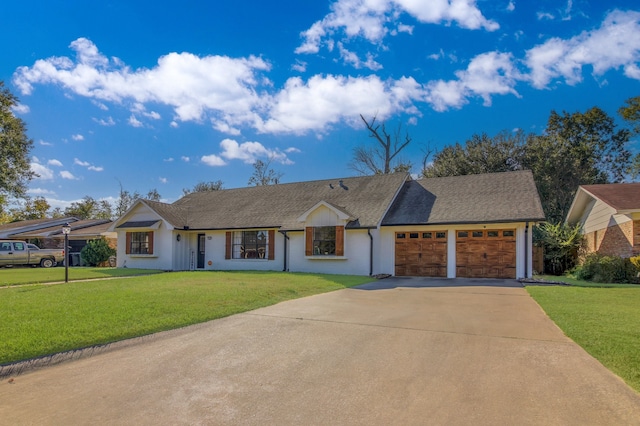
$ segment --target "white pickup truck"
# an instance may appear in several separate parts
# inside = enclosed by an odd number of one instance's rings
[[[33,244],[29,244],[23,241],[4,240],[0,240],[0,266],[29,265],[40,266],[46,268],[52,267],[63,261],[65,256],[65,251],[60,249],[41,249]]]

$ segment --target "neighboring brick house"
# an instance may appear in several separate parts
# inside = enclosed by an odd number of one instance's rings
[[[588,253],[596,252],[603,255],[614,255],[624,257],[630,257],[640,254],[640,183],[623,183],[621,184],[610,184],[584,185],[579,187],[567,216],[566,222],[571,225],[579,223],[582,227],[585,238],[585,248]]]

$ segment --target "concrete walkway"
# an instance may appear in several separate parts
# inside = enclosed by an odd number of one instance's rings
[[[530,425],[640,425],[640,396],[562,334],[517,282],[497,281],[388,279],[366,286],[301,299],[164,334],[105,353],[14,377],[0,382],[0,422],[4,424],[211,425],[237,424],[246,425]]]

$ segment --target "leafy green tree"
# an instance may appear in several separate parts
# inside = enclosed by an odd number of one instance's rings
[[[580,224],[572,226],[562,223],[555,223],[546,222],[533,229],[535,233],[534,238],[538,244],[544,246],[544,264],[545,272],[559,276],[576,265],[579,253],[583,245],[584,237],[583,237]]]
[[[640,96],[636,96],[625,100],[624,105],[618,109],[618,112],[623,119],[630,125],[634,134],[640,134]]]
[[[50,206],[44,197],[37,197],[33,198],[26,196],[21,208],[15,208],[11,210],[12,221],[17,221],[38,219],[42,219],[46,218]]]
[[[523,167],[532,170],[542,201],[547,220],[555,223],[563,221],[567,214],[579,185],[606,183],[622,181],[630,164],[630,153],[625,146],[630,138],[630,132],[625,129],[617,129],[613,119],[599,108],[594,107],[584,113],[578,112],[571,114],[564,112],[560,114],[552,111],[544,134],[529,139],[526,146]]]
[[[374,116],[371,121],[367,121],[361,114],[360,116],[369,132],[369,136],[376,141],[373,147],[361,146],[356,147],[353,151],[353,158],[349,167],[362,175],[381,174],[387,174],[397,172],[407,172],[411,170],[412,166],[411,162],[402,161],[397,158],[400,152],[410,144],[412,140],[407,131],[402,133],[402,126],[400,125],[391,133],[388,132],[384,123],[380,124],[376,123],[377,117]]]
[[[75,202],[65,209],[64,212],[65,216],[72,216],[81,219],[112,219],[112,208],[110,203],[105,200],[98,201],[90,196],[85,196],[81,201]]]
[[[116,256],[116,250],[110,247],[105,237],[97,239],[91,240],[82,248],[81,253],[82,260],[87,264],[91,266],[96,266],[108,260],[112,256]]]
[[[248,182],[248,185],[259,186],[266,185],[279,184],[282,173],[277,172],[270,168],[270,164],[271,160],[264,162],[261,160],[257,160],[253,165],[254,171]]]
[[[35,175],[30,169],[29,153],[33,146],[33,141],[26,136],[26,124],[13,113],[12,109],[19,104],[18,100],[8,89],[4,88],[4,82],[0,80],[0,171],[0,194],[6,204],[6,196],[22,197],[26,190],[26,185]]]
[[[55,208],[51,210],[50,215],[51,218],[62,218],[64,217],[64,213],[60,207],[55,207]]]
[[[199,182],[191,189],[183,189],[183,195],[187,195],[193,192],[204,192],[215,191],[224,189],[223,186],[223,181],[218,180],[216,181],[203,182]]]
[[[432,163],[427,165],[422,171],[422,177],[439,177],[498,172],[512,171],[521,169],[524,150],[528,136],[521,131],[515,133],[503,131],[492,137],[484,133],[474,135],[462,145],[458,143],[444,148],[436,154]]]

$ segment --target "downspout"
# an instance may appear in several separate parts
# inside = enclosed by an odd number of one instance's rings
[[[287,235],[286,231],[278,231],[283,235],[284,239],[284,253],[283,260],[284,258],[283,267],[283,272],[284,272],[288,271],[287,266],[287,242],[290,238]]]
[[[524,266],[525,270],[524,271],[524,278],[529,278],[528,275],[528,270],[529,258],[528,260],[529,250],[528,234],[529,226],[529,222],[526,222],[525,229],[525,247]]]
[[[370,261],[369,276],[372,276],[373,274],[373,237],[371,233],[369,228],[367,228],[367,233],[370,239]]]

